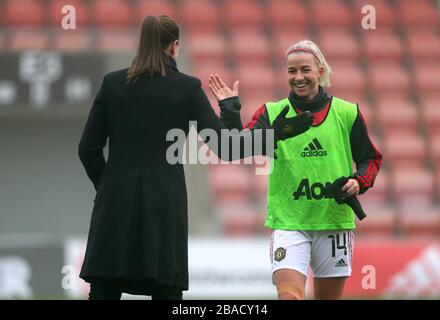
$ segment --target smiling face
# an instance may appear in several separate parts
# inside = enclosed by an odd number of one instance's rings
[[[311,53],[305,52],[297,52],[289,55],[286,61],[288,83],[294,92],[299,96],[308,100],[312,100],[317,94],[319,89],[318,84],[319,77],[324,73],[324,67],[319,67],[315,58]]]

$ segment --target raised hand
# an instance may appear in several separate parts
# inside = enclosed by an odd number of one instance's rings
[[[218,101],[228,98],[236,96],[238,96],[238,89],[239,81],[235,81],[232,91],[217,74],[215,76],[211,74],[209,77],[209,87],[211,91],[217,100]]]

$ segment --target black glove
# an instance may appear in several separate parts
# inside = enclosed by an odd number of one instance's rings
[[[273,123],[269,128],[274,129],[274,151],[277,149],[277,142],[296,136],[305,132],[309,129],[313,122],[314,116],[310,111],[306,111],[294,117],[288,118],[285,117],[289,110],[289,106],[286,105],[280,113],[273,122]],[[276,153],[274,152],[274,159],[278,159]]]
[[[356,196],[349,196],[344,192],[340,189],[348,182],[349,178],[345,177],[340,177],[333,182],[330,187],[331,193],[335,200],[339,204],[346,204],[350,206],[353,210],[355,214],[358,218],[360,220],[364,219],[366,216],[365,212],[364,212],[360,203]]]
[[[286,118],[286,116],[289,110],[289,106],[286,105],[285,107],[273,122],[272,126],[270,127],[274,129],[274,135],[275,139],[274,144],[276,145],[277,141],[284,140],[296,136],[305,132],[309,129],[313,122],[314,116],[310,111],[306,111],[294,117]]]

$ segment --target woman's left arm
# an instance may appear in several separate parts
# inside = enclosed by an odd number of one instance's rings
[[[367,191],[374,183],[376,177],[382,164],[382,154],[377,150],[369,137],[366,125],[358,107],[358,113],[352,128],[350,136],[350,141],[353,159],[355,162],[357,171],[353,174],[359,184],[359,193],[361,194]]]
[[[92,182],[97,191],[101,176],[106,164],[103,152],[103,150],[106,144],[108,135],[108,130],[105,109],[105,105],[104,80],[103,83],[95,98],[88,117],[78,148],[79,156],[88,176]]]

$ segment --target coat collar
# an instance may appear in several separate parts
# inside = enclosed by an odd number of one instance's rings
[[[177,69],[177,64],[174,58],[171,56],[167,54],[166,53],[165,65],[175,71],[179,72],[178,67]]]

